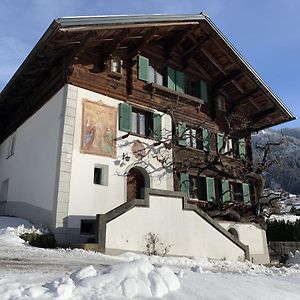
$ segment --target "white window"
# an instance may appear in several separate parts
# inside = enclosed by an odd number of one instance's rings
[[[150,64],[148,70],[148,82],[151,83],[155,83],[161,85],[163,85],[163,70],[161,70],[157,68]]]
[[[108,166],[106,165],[100,165],[96,164],[94,167],[94,174],[93,183],[97,185],[103,185],[107,186],[108,184]]]
[[[12,156],[15,152],[16,135],[16,134],[17,133],[13,133],[10,137],[9,141],[8,156],[8,157]]]
[[[225,144],[224,154],[225,153],[226,153],[230,156],[234,155],[233,154],[233,142],[231,138],[227,138]]]
[[[226,109],[226,101],[224,97],[222,96],[218,96],[216,100],[217,102],[218,111],[219,110],[224,111],[225,113]]]
[[[122,60],[118,57],[113,57],[111,61],[111,71],[115,73],[121,74],[122,72]]]
[[[0,202],[7,202],[8,189],[9,179],[7,179],[1,183],[0,196]]]

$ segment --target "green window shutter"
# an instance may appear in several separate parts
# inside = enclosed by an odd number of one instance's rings
[[[208,177],[206,177],[206,183],[207,197],[207,201],[212,202],[216,201],[215,200],[215,185],[214,178]]]
[[[177,91],[181,93],[185,93],[185,74],[182,72],[176,71],[176,91]]]
[[[228,180],[222,179],[221,184],[222,182],[222,201],[223,203],[231,201],[230,200],[230,195],[229,184]]]
[[[203,134],[202,132],[203,140],[203,150],[208,151],[210,151],[210,146],[211,142],[210,133],[208,129],[204,128],[203,129]]]
[[[217,150],[219,154],[221,149],[222,148],[224,139],[224,135],[219,133],[217,135]],[[223,148],[221,152],[222,154],[224,153],[224,149]]]
[[[208,93],[207,82],[203,80],[200,80],[199,89],[199,97],[206,102],[208,101]]]
[[[167,69],[168,78],[167,85],[168,85],[167,87],[174,90],[176,89],[176,74],[175,70],[169,67]]]
[[[149,59],[140,55],[138,57],[138,79],[145,81],[148,81],[148,75],[149,63]]]
[[[131,106],[125,103],[120,103],[119,106],[119,130],[127,132],[130,132],[131,130],[131,124],[132,110]]]
[[[244,183],[242,184],[243,188],[243,200],[244,204],[249,204],[250,202],[250,193],[249,184]]]
[[[154,113],[153,114],[153,137],[156,139],[160,140],[162,136],[161,129],[161,115]]]
[[[179,121],[177,130],[178,136],[178,144],[182,146],[186,146],[186,134],[187,132],[186,123],[182,122],[180,122]]]
[[[245,139],[239,139],[238,143],[239,147],[239,155],[240,159],[241,159],[245,160],[246,158],[246,146]]]
[[[189,175],[186,173],[181,173],[180,176],[180,188],[181,192],[186,193],[189,197],[189,190],[190,186],[189,179]]]

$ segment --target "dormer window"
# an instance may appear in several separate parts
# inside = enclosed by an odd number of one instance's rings
[[[121,74],[122,72],[122,60],[118,57],[113,57],[111,60],[111,71],[114,73]]]

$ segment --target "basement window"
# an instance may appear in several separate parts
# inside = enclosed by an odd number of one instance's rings
[[[80,233],[82,235],[94,235],[96,232],[96,220],[92,219],[83,219],[81,220]]]
[[[94,166],[94,172],[93,183],[97,185],[103,185],[107,186],[108,184],[108,166],[106,165],[98,165],[98,164]]]
[[[9,179],[4,180],[1,184],[0,195],[0,203],[7,202],[8,188],[9,183]]]

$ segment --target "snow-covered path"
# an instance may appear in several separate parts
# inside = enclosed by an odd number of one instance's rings
[[[160,297],[164,299],[239,299],[265,299],[300,299],[300,265],[295,264],[289,268],[269,268],[246,262],[210,261],[205,259],[195,258],[169,257],[165,258],[157,257],[150,257],[129,253],[116,257],[80,250],[70,250],[58,249],[54,250],[35,248],[27,245],[18,237],[18,233],[25,229],[17,226],[25,222],[25,228],[32,225],[20,219],[0,217],[0,300],[32,299],[76,299],[125,299],[129,298],[142,299],[156,299]]]

